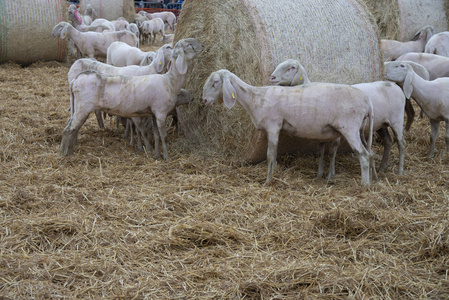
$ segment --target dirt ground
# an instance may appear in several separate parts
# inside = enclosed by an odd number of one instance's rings
[[[151,153],[140,152],[123,138],[123,128],[116,129],[113,118],[106,119],[106,129],[99,129],[93,114],[81,129],[74,156],[64,158],[59,155],[61,133],[67,122],[69,102],[67,75],[71,63],[41,62],[25,68],[15,64],[0,64],[0,299],[82,298],[87,299],[305,299],[449,299],[449,155],[445,152],[444,127],[438,138],[436,157],[428,158],[430,128],[426,119],[417,118],[406,138],[405,175],[396,175],[398,156],[395,144],[389,169],[365,192],[360,187],[360,169],[357,158],[350,153],[337,155],[337,176],[329,181],[316,178],[317,158],[310,155],[280,157],[272,186],[264,186],[267,164],[237,166],[170,129],[168,143],[171,161],[153,160]],[[374,149],[378,163],[383,149],[377,140]]]

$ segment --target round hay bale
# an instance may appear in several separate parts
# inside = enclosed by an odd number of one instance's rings
[[[245,109],[238,105],[231,110],[225,109],[223,105],[216,104],[211,107],[204,107],[200,102],[203,84],[212,72],[224,68],[229,70],[248,83],[257,86],[269,84],[269,76],[276,66],[283,61],[290,58],[300,60],[307,71],[311,80],[329,82],[351,84],[378,80],[382,79],[383,67],[375,24],[365,5],[357,0],[299,0],[295,1],[285,0],[212,0],[208,1],[196,0],[188,0],[184,3],[175,33],[175,41],[189,37],[196,37],[204,46],[205,51],[190,63],[185,86],[197,100],[186,108],[181,108],[179,115],[188,138],[200,143],[213,151],[219,151],[235,158],[243,158],[248,162],[256,162],[264,160],[266,156],[266,139],[263,132],[256,131]],[[309,147],[295,138],[281,136],[278,153],[294,152]]]
[[[80,8],[79,10],[83,15],[86,7],[89,3],[97,13],[97,18],[103,18],[111,21],[123,17],[129,22],[133,22],[135,14],[134,0],[80,0]]]
[[[63,40],[52,36],[52,30],[55,25],[62,21],[66,21],[67,2],[63,0],[24,0],[16,1],[0,0],[0,63],[13,62],[26,66],[38,61],[64,61],[67,53],[67,47]]]
[[[380,39],[392,39],[402,41],[410,41],[418,30],[428,25],[434,26],[437,32],[445,31],[449,29],[449,4],[447,0],[378,0],[374,1],[370,0],[364,0],[378,23]]]

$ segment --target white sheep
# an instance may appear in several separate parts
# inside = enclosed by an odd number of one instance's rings
[[[426,53],[439,55],[447,57],[449,57],[449,31],[444,31],[446,32],[441,32],[436,34],[429,39],[425,47],[424,52]]]
[[[292,87],[275,86],[255,87],[246,83],[228,70],[221,70],[212,73],[206,82],[203,89],[203,97],[205,105],[210,105],[217,100],[223,99],[225,107],[231,109],[237,100],[248,113],[256,129],[263,130],[267,133],[268,139],[267,157],[268,165],[266,184],[271,182],[276,161],[279,135],[281,130],[301,138],[330,141],[345,137],[352,149],[359,157],[361,168],[361,182],[364,187],[369,185],[370,179],[370,163],[372,135],[372,122],[373,110],[371,102],[368,96],[358,89],[347,85],[326,83],[315,83]],[[370,128],[367,146],[364,146],[361,137],[367,120]]]
[[[387,170],[392,144],[392,140],[387,129],[390,126],[398,141],[399,157],[399,161],[398,174],[402,175],[403,171],[405,142],[403,135],[404,109],[406,99],[402,90],[399,86],[393,83],[385,81],[379,81],[375,82],[356,84],[352,86],[368,94],[373,105],[374,114],[373,121],[374,130],[380,135],[384,142],[384,151],[379,170],[383,172]],[[274,84],[286,86],[292,86],[310,83],[307,73],[299,61],[290,59],[279,64],[270,76],[270,81]],[[335,157],[338,146],[338,143],[334,143],[331,147],[331,160],[328,177],[329,180],[335,174]],[[320,144],[320,155],[318,177],[323,176],[324,170],[323,162],[324,160],[324,145]]]
[[[446,127],[445,141],[446,143],[446,152],[449,152],[449,78],[445,77],[436,79],[432,81],[428,81],[417,75],[409,64],[400,61],[396,62],[391,62],[386,64],[385,72],[387,80],[391,80],[402,84],[404,92],[407,98],[413,97],[424,112],[429,117],[431,128],[430,139],[431,143],[429,155],[430,157],[434,155],[436,138],[438,133],[440,122],[444,120]]]
[[[141,14],[140,12],[137,14],[135,14],[134,21],[136,25],[137,25],[139,29],[140,28],[142,23],[149,20],[145,15],[146,14]]]
[[[435,32],[435,28],[431,24],[420,29],[415,35],[412,41],[402,42],[394,40],[386,39],[381,39],[380,44],[381,52],[383,53],[383,57],[385,61],[390,61],[394,60],[403,54],[410,52],[423,52],[427,42],[432,36]]]
[[[113,23],[110,21],[103,18],[97,18],[89,25],[92,26],[101,26],[105,28],[107,28],[107,30],[114,31],[116,31],[116,29]]]
[[[112,20],[111,22],[114,26],[116,31],[119,31],[127,29],[128,25],[130,24],[127,20],[122,17],[116,20]]]
[[[140,11],[139,14],[140,14],[147,17],[149,21],[150,20],[156,18],[161,18],[164,22],[164,23],[168,25],[169,29],[173,31],[175,27],[176,23],[176,15],[172,12],[167,11],[152,13],[148,13],[144,11]]]
[[[102,63],[92,59],[80,59],[74,62],[68,72],[68,81],[69,85],[75,77],[80,73],[84,71],[95,71],[106,76],[126,75],[129,76],[139,76],[159,73],[163,72],[167,61],[169,61],[173,50],[170,44],[166,44],[158,49],[154,59],[150,65],[142,66],[133,65],[124,67],[116,67],[108,64]]]
[[[81,32],[76,29],[70,24],[66,22],[61,22],[53,28],[53,36],[60,36],[63,40],[66,36],[73,40],[83,56],[93,58],[96,56],[102,56],[106,57],[107,49],[112,42],[117,41],[122,41],[132,46],[136,46],[138,41],[137,37],[132,33],[128,31],[115,31],[111,32],[107,31],[103,32]]]
[[[418,75],[424,79],[429,80],[433,80],[442,77],[449,77],[449,57],[434,54],[424,53],[420,53],[410,52],[399,57],[396,61],[405,61],[410,64]],[[427,75],[423,72],[420,73],[416,67],[417,63],[427,71]],[[415,65],[409,63],[414,61]]]
[[[164,21],[160,18],[155,18],[148,21],[143,22],[141,26],[142,42],[143,45],[146,39],[147,40],[148,40],[147,44],[150,44],[150,39],[152,45],[154,44],[156,37],[157,33],[161,35],[163,40],[165,38]]]
[[[123,67],[133,65],[138,65],[143,66],[151,64],[154,58],[156,53],[151,51],[145,52],[140,49],[136,47],[132,47],[125,43],[117,41],[112,43],[107,50],[107,56],[106,63],[118,67]]]
[[[184,84],[188,61],[197,56],[202,50],[202,46],[197,40],[189,38],[178,41],[173,50],[170,69],[166,74],[154,74],[143,76],[105,76],[96,72],[88,71],[79,74],[70,84],[71,116],[63,133],[61,145],[61,155],[68,155],[73,154],[79,130],[92,111],[99,110],[119,116],[129,118],[153,115],[156,125],[153,132],[155,139],[155,156],[159,157],[159,138],[161,139],[164,159],[169,159],[166,143],[166,117],[175,106],[178,93]]]
[[[97,15],[96,11],[94,9],[91,5],[92,4],[87,4],[84,14],[82,17],[83,21],[84,24],[89,25],[91,24]]]

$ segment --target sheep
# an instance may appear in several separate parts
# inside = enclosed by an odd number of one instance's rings
[[[426,53],[439,55],[447,57],[449,57],[449,31],[444,31],[446,32],[441,32],[436,34],[429,39],[425,47],[424,52]]]
[[[137,14],[135,14],[134,21],[136,25],[137,25],[139,29],[144,21],[148,21],[149,19],[143,14],[140,13],[140,12]]]
[[[123,67],[131,65],[138,65],[142,66],[149,65],[153,60],[155,56],[155,52],[150,51],[148,52],[144,52],[136,47],[129,46],[128,44],[119,41],[111,43],[107,50],[107,56],[106,63],[118,67]]]
[[[93,22],[89,25],[94,26],[102,26],[109,29],[106,30],[115,31],[116,31],[116,29],[114,25],[111,21],[101,18],[99,18],[92,21]]]
[[[107,49],[112,42],[117,41],[122,41],[132,46],[136,46],[138,41],[136,36],[132,33],[128,31],[98,32],[81,32],[77,30],[70,24],[66,22],[61,22],[53,28],[53,36],[55,37],[59,36],[63,39],[67,36],[73,40],[83,56],[93,58],[97,55],[106,57]]]
[[[426,80],[417,75],[411,66],[407,63],[398,61],[386,64],[385,73],[386,78],[395,82],[401,83],[405,94],[407,98],[413,97],[424,112],[429,118],[431,127],[430,138],[431,145],[430,146],[429,157],[433,157],[435,150],[435,144],[439,128],[440,121],[444,121],[446,126],[445,142],[446,144],[446,152],[449,153],[449,78],[438,78],[432,81]]]
[[[168,26],[172,31],[174,30],[176,23],[176,16],[174,13],[166,11],[153,13],[148,13],[144,11],[141,11],[138,13],[144,16],[149,20],[156,18],[161,18]]]
[[[159,73],[163,72],[165,66],[166,66],[165,62],[169,60],[172,54],[172,50],[171,45],[167,44],[159,48],[156,53],[155,57],[151,64],[144,66],[140,66],[134,65],[123,67],[117,67],[102,63],[92,59],[80,59],[74,62],[69,70],[68,75],[68,80],[69,84],[73,81],[78,74],[84,71],[95,71],[102,74],[106,76],[126,75],[129,76],[139,76],[152,74]]]
[[[434,54],[424,53],[420,53],[410,52],[398,57],[396,61],[405,61],[410,64],[418,75],[424,79],[429,80],[433,80],[442,77],[449,77],[449,57]],[[418,64],[426,70],[421,72],[417,69],[416,64]]]
[[[91,24],[97,15],[96,11],[94,9],[91,5],[92,4],[87,4],[84,14],[82,17],[83,21],[84,24],[89,25]]]
[[[301,138],[331,141],[341,137],[345,137],[352,149],[359,157],[361,168],[361,182],[364,187],[368,187],[370,180],[370,163],[372,136],[372,125],[373,108],[369,98],[365,93],[353,87],[341,84],[323,83],[315,83],[292,87],[275,86],[257,87],[249,85],[228,70],[222,69],[211,74],[204,85],[202,98],[207,107],[219,99],[223,99],[225,107],[231,109],[237,100],[245,108],[256,128],[265,131],[268,137],[267,157],[268,163],[268,171],[265,186],[272,181],[274,168],[276,164],[277,150],[279,135],[281,130]],[[363,143],[361,135],[368,120],[370,131],[366,148]]]
[[[162,74],[154,74],[143,76],[106,76],[94,71],[88,71],[78,74],[70,85],[71,116],[66,127],[63,132],[60,150],[63,156],[72,155],[80,127],[84,124],[91,112],[99,110],[126,118],[153,115],[155,125],[153,131],[155,139],[155,157],[159,157],[159,138],[162,142],[163,154],[165,160],[169,159],[166,143],[166,118],[169,112],[175,107],[177,95],[184,84],[188,61],[200,54],[203,47],[198,41],[192,38],[178,41],[173,50],[169,72]]]
[[[390,61],[394,60],[403,54],[410,52],[423,52],[427,42],[432,36],[435,32],[435,28],[431,24],[420,29],[415,35],[412,41],[402,42],[394,40],[385,39],[381,39],[380,44],[381,51],[383,55],[385,61]]]
[[[380,135],[384,142],[384,151],[379,170],[381,172],[386,171],[388,165],[392,144],[392,140],[388,132],[387,127],[391,127],[398,141],[399,157],[398,175],[402,175],[403,171],[405,142],[403,134],[404,110],[406,99],[402,90],[399,86],[393,83],[385,81],[378,81],[376,82],[356,84],[351,86],[359,89],[367,94],[372,102],[374,111],[373,124],[375,130]],[[299,61],[290,59],[279,64],[270,76],[270,81],[274,84],[290,86],[305,84],[310,83],[307,73]],[[331,162],[327,178],[330,179],[335,173],[335,157],[338,144],[333,144],[331,148]],[[318,177],[322,177],[324,168],[323,169],[324,146],[321,142],[320,147],[320,155]]]
[[[140,33],[138,28],[136,24],[134,23],[129,23],[129,24],[126,29],[127,30],[133,33],[139,38]]]
[[[151,116],[146,117],[134,117],[130,119],[127,119],[126,130],[128,132],[135,131],[137,139],[137,146],[138,150],[143,150],[141,138],[149,140],[153,125]],[[172,116],[173,121],[175,125],[175,129],[178,134],[180,134],[180,126],[179,121],[177,115],[177,109],[179,106],[186,105],[192,101],[193,99],[188,91],[184,89],[181,89],[177,96],[176,104],[175,108],[170,111],[167,116]],[[130,144],[133,145],[134,143],[133,138],[134,134],[130,134],[131,138]],[[138,128],[145,128],[145,132],[140,132]]]
[[[152,36],[152,39],[151,44],[153,45],[155,41],[156,37],[157,34],[160,33],[163,39],[165,38],[164,23],[162,19],[160,18],[155,18],[148,21],[143,22],[141,26],[142,33],[142,45],[148,38],[148,44],[150,44],[150,40]]]

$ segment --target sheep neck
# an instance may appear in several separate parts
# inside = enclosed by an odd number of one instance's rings
[[[428,116],[428,117],[432,119],[436,119],[440,117],[439,113],[435,114],[435,110],[434,108],[437,98],[432,95],[435,95],[435,90],[434,86],[433,81],[427,81],[419,76],[413,71],[412,79],[412,83],[413,89],[411,96],[418,104]]]
[[[170,84],[174,89],[177,92],[181,89],[184,84],[185,80],[185,74],[180,74],[175,65],[175,59],[172,59],[170,68],[167,73],[163,74],[163,75],[170,83]]]

